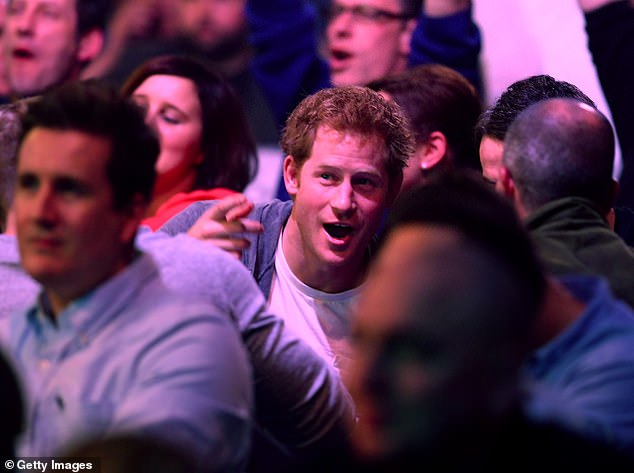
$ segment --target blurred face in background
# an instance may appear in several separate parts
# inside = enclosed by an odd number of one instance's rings
[[[481,412],[489,412],[489,406],[495,398],[492,387],[499,383],[496,368],[504,357],[491,354],[490,342],[486,335],[490,329],[490,322],[479,314],[482,298],[477,294],[480,287],[471,279],[481,277],[478,272],[455,263],[471,261],[465,258],[446,259],[444,255],[463,244],[459,233],[448,227],[430,224],[409,224],[398,228],[389,235],[373,266],[352,319],[352,364],[346,382],[357,408],[358,421],[353,432],[353,444],[359,455],[367,459],[379,460],[407,452],[421,453],[425,449],[434,450],[436,443],[458,432]]]
[[[246,34],[246,21],[245,10],[246,0],[180,0],[179,10],[180,26],[181,33],[190,38],[203,49],[212,51],[229,47],[237,42],[241,43]]]
[[[7,6],[3,43],[3,51],[11,90],[19,95],[31,95],[38,94],[52,86],[77,77],[84,62],[90,60],[95,52],[89,48],[91,41],[85,41],[87,35],[79,39],[77,28],[77,15],[74,0],[10,0]]]
[[[326,29],[328,61],[330,66],[332,83],[337,86],[350,85],[361,85],[389,74],[405,70],[410,49],[411,36],[417,21],[406,17],[399,0],[333,0]]]

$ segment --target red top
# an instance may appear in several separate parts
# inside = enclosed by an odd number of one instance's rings
[[[141,224],[149,227],[155,232],[172,217],[196,201],[209,200],[218,200],[237,192],[222,187],[210,189],[202,190],[197,190],[187,193],[179,193],[174,195],[160,206],[154,215],[144,219]]]

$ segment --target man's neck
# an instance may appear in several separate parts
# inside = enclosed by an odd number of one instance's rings
[[[90,293],[109,281],[132,264],[132,263],[140,254],[133,246],[121,256],[121,258],[99,277],[95,277],[92,281],[86,281],[86,285],[79,287],[69,287],[62,285],[55,287],[50,286],[44,287],[43,294],[46,298],[46,305],[42,304],[50,318],[56,320],[61,312],[65,309],[74,301]]]

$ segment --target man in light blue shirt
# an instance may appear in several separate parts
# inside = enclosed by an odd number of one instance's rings
[[[134,239],[152,190],[158,145],[137,110],[113,90],[92,82],[66,85],[48,94],[29,107],[19,151],[14,209],[21,261],[25,271],[43,287],[36,303],[24,313],[9,317],[1,329],[6,348],[14,360],[25,387],[27,403],[27,428],[20,447],[20,455],[43,456],[60,454],[80,440],[129,432],[146,434],[184,449],[204,471],[236,471],[243,467],[249,448],[252,403],[251,369],[237,330],[221,309],[194,297],[183,297],[167,289],[151,256],[134,249]]]
[[[248,270],[225,252],[183,235],[172,238],[161,232],[155,233],[141,226],[135,243],[138,249],[151,255],[158,266],[162,279],[169,289],[190,296],[205,298],[221,310],[223,315],[237,327],[248,352],[253,371],[255,407],[255,415],[249,467],[251,471],[257,471],[257,464],[269,469],[271,458],[278,466],[283,461],[319,454],[330,445],[344,442],[352,415],[351,401],[337,375],[305,344],[286,329],[281,319],[265,309],[265,300]],[[6,233],[0,234],[0,279],[3,283],[0,293],[0,320],[19,310],[23,311],[35,300],[39,286],[25,273],[20,264],[13,220],[11,216],[7,221]],[[12,215],[11,206],[15,176],[16,149],[20,134],[23,112],[12,104],[0,107],[0,194],[8,214]]]

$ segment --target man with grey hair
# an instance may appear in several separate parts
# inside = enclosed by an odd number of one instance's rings
[[[611,126],[607,118],[596,109],[576,100],[556,98],[539,102],[529,107],[518,116],[509,129],[504,144],[503,164],[496,186],[497,190],[512,199],[520,217],[524,220],[533,237],[546,268],[554,274],[577,273],[597,274],[607,278],[615,295],[634,306],[634,252],[611,230],[605,217],[613,204],[617,187],[612,177],[614,148],[614,139]]]

